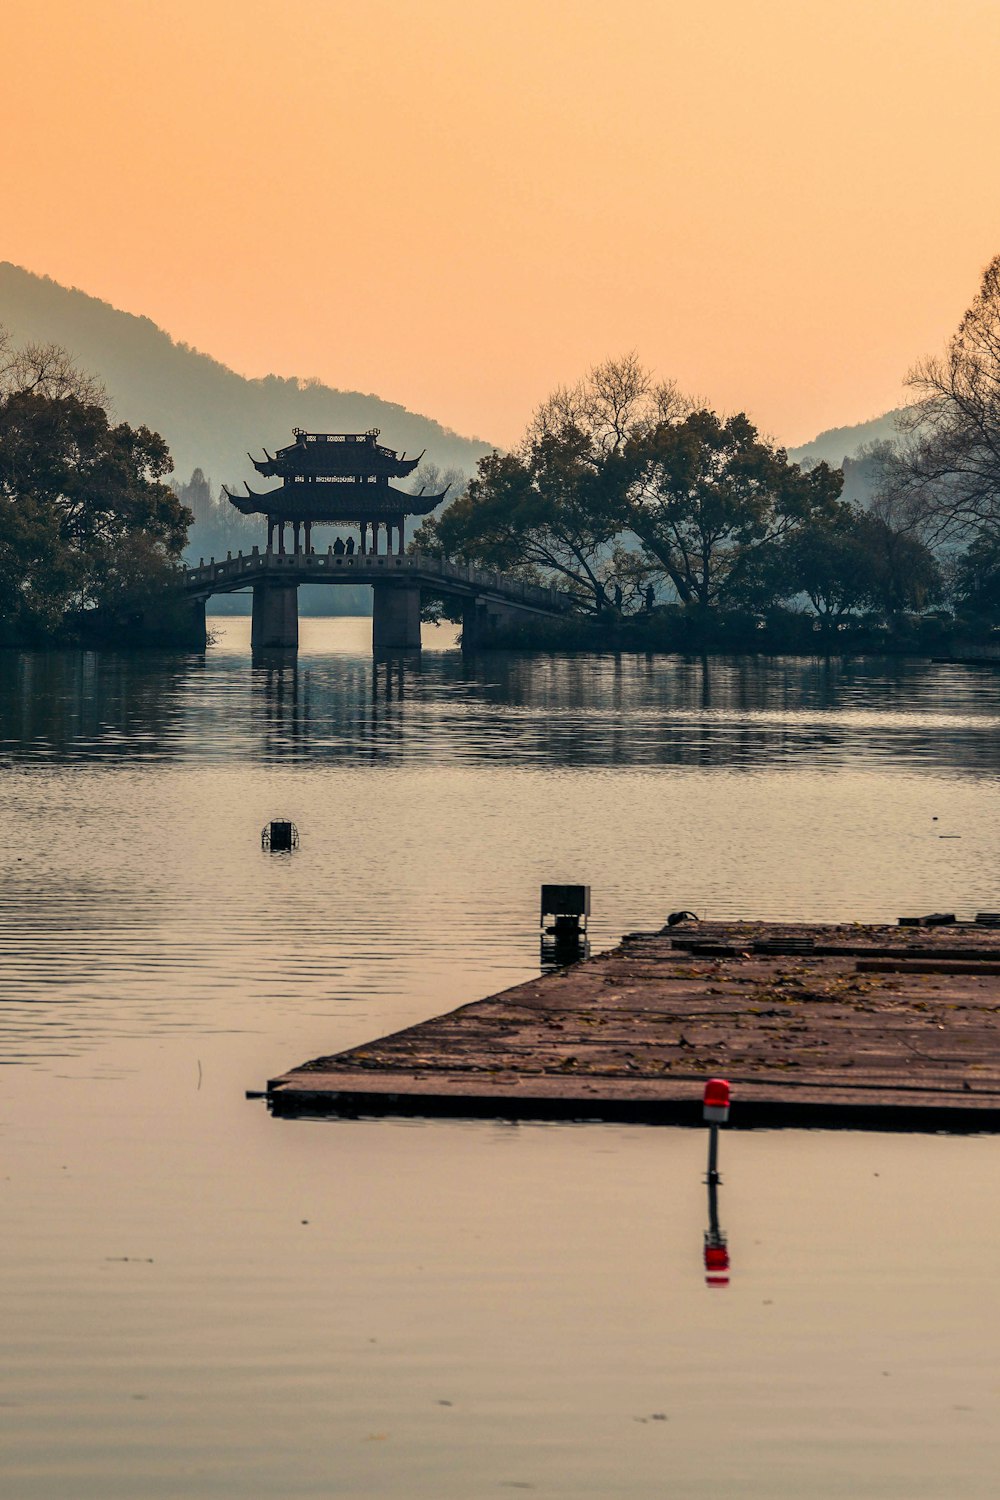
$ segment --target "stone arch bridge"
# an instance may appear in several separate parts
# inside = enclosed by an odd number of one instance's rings
[[[205,606],[212,594],[252,591],[252,652],[298,647],[298,585],[370,585],[373,590],[373,648],[375,652],[419,650],[421,643],[421,592],[441,593],[462,602],[462,648],[474,650],[492,644],[501,630],[520,619],[532,616],[561,617],[573,611],[576,601],[566,591],[533,585],[497,572],[480,570],[416,551],[404,554],[289,552],[262,551],[255,547],[252,551],[183,570],[178,603],[183,615],[183,635],[195,645],[206,643]]]

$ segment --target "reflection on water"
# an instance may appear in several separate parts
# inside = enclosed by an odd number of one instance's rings
[[[848,662],[785,658],[569,657],[492,653],[468,661],[456,651],[425,651],[422,657],[375,660],[360,654],[284,653],[250,667],[240,621],[226,621],[221,640],[207,657],[73,653],[0,653],[0,750],[6,757],[149,758],[252,756],[255,760],[372,758],[479,763],[509,758],[540,765],[753,767],[780,759],[835,765],[884,756],[896,761],[944,766],[965,774],[995,770],[1000,756],[1000,675],[920,661],[868,658]]]
[[[250,665],[247,620],[228,619],[205,658],[0,653],[0,1023],[3,1039],[0,1403],[6,1490],[19,1500],[264,1495],[478,1497],[517,1487],[552,1496],[779,1495],[982,1496],[993,1493],[996,1354],[988,1318],[999,1149],[994,1141],[727,1133],[726,1221],[739,1248],[739,1274],[722,1297],[704,1285],[704,1138],[696,1131],[275,1121],[242,1094],[303,1058],[357,1043],[526,977],[539,965],[538,886],[550,880],[592,885],[594,947],[685,907],[710,916],[892,917],[905,910],[998,909],[997,678],[924,663],[488,656],[465,662],[443,632],[419,661],[371,661],[367,622],[306,620],[299,659]],[[262,853],[259,830],[275,816],[294,819],[301,845],[288,857]]]
[[[704,1238],[704,1261],[706,1286],[719,1288],[729,1286],[730,1258],[727,1238],[719,1223],[719,1190],[722,1180],[719,1168],[719,1139],[720,1123],[728,1120],[730,1091],[728,1080],[712,1079],[706,1085],[704,1093],[704,1113],[708,1128],[708,1162],[706,1176],[708,1199],[708,1226]]]

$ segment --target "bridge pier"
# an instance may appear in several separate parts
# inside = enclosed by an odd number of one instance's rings
[[[489,648],[497,643],[497,637],[507,628],[514,624],[519,612],[495,600],[480,597],[467,599],[463,605],[461,645],[463,651],[475,651]]]
[[[419,587],[391,584],[374,583],[373,588],[373,648],[376,652],[419,650],[421,646],[420,597]]]
[[[260,580],[254,583],[252,609],[251,645],[253,654],[272,649],[296,649],[298,645],[297,582]]]
[[[271,650],[294,651],[298,646],[298,584],[372,585],[374,600],[372,640],[375,653],[415,652],[421,649],[421,589],[463,600],[462,646],[467,652],[504,646],[519,641],[518,623],[532,617],[563,618],[574,602],[565,593],[420,553],[376,555],[369,551],[335,554],[300,550],[296,553],[283,551],[283,527],[277,521],[268,538],[272,550],[231,557],[185,570],[177,603],[191,602],[179,633],[204,645],[204,600],[213,594],[253,589],[251,642],[254,654]],[[363,528],[363,546],[369,544],[369,524]]]

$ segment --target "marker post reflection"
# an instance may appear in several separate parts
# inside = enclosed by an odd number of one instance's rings
[[[709,1126],[708,1168],[707,1173],[709,1224],[704,1241],[704,1263],[706,1284],[710,1286],[728,1286],[730,1262],[726,1238],[720,1227],[718,1217],[718,1190],[721,1180],[718,1168],[718,1127],[729,1120],[730,1086],[727,1080],[711,1079],[705,1085],[703,1115]]]

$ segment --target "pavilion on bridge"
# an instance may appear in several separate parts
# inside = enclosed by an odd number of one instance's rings
[[[316,524],[345,526],[359,529],[361,555],[379,555],[383,529],[386,554],[403,554],[405,543],[404,529],[406,516],[426,516],[444,499],[447,492],[408,494],[389,482],[413,473],[423,455],[409,459],[378,442],[378,428],[364,433],[311,433],[295,428],[294,442],[259,461],[248,454],[259,475],[282,480],[278,487],[258,493],[246,486],[246,496],[232,493],[224,487],[229,502],[244,515],[263,515],[267,522],[267,552],[286,553],[286,528],[291,528],[293,554],[312,554],[312,529]]]
[[[267,547],[186,570],[181,589],[147,611],[150,620],[158,607],[163,619],[149,627],[169,632],[196,650],[206,644],[206,602],[213,594],[252,591],[251,646],[254,657],[297,649],[299,636],[298,593],[299,585],[364,585],[372,588],[372,644],[376,654],[420,651],[422,589],[435,597],[444,594],[461,605],[463,649],[473,650],[490,643],[522,612],[559,616],[572,605],[569,595],[435,556],[404,554],[406,518],[431,514],[448,492],[408,494],[391,482],[409,477],[421,462],[380,444],[377,428],[364,433],[311,433],[295,428],[293,443],[259,460],[250,457],[258,474],[281,482],[266,491],[235,494],[225,488],[228,500],[241,514],[266,518]],[[351,530],[346,545],[341,537],[324,552],[313,550],[313,527],[330,524]],[[355,548],[354,530],[360,533],[360,548]]]

